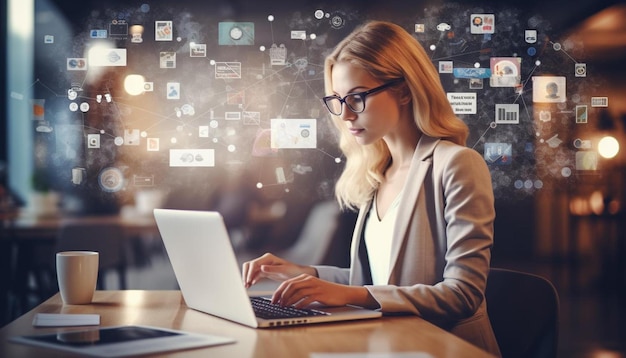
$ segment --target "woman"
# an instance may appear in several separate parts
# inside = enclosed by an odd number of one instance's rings
[[[272,296],[273,303],[302,307],[316,301],[328,305],[352,304],[377,309],[387,314],[415,314],[440,326],[490,352],[499,355],[498,347],[486,312],[485,291],[493,241],[494,202],[490,174],[482,157],[475,151],[464,146],[468,133],[467,126],[455,116],[441,85],[438,74],[421,45],[398,25],[379,21],[368,23],[357,29],[340,43],[325,61],[326,104],[340,133],[340,146],[347,159],[344,170],[336,185],[336,196],[342,208],[358,209],[359,213],[352,240],[350,269],[325,266],[301,266],[268,253],[243,265],[243,283],[248,287],[265,278],[283,281]]]

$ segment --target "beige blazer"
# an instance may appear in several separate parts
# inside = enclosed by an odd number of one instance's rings
[[[379,286],[367,285],[369,279],[363,270],[367,265],[366,255],[359,255],[366,218],[371,206],[371,202],[360,209],[352,239],[351,252],[351,267],[347,269],[328,266],[316,266],[320,278],[335,282],[353,285],[364,285],[380,305],[380,310],[386,314],[415,314],[496,355],[500,354],[486,311],[485,288],[490,265],[491,249],[493,243],[494,201],[490,173],[483,158],[474,150],[451,142],[422,135],[415,151],[402,197],[399,204],[398,215],[393,235],[390,277],[387,285]]]

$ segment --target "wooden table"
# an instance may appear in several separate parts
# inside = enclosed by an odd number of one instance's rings
[[[425,352],[434,357],[489,357],[489,354],[416,316],[393,317],[355,322],[318,324],[307,326],[297,326],[272,329],[254,329],[189,309],[185,304],[179,291],[153,291],[129,290],[125,291],[97,291],[92,304],[79,306],[64,306],[58,294],[4,327],[0,331],[0,357],[71,357],[67,352],[45,349],[12,343],[7,341],[12,336],[53,333],[77,328],[36,328],[31,325],[35,313],[91,313],[100,314],[102,327],[120,325],[146,325],[235,338],[237,343],[220,346],[160,354],[159,357],[225,357],[232,358],[265,357],[269,358],[284,357],[295,358],[308,357],[315,352],[359,352]]]

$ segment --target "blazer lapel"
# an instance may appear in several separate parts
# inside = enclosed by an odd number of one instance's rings
[[[367,281],[372,279],[370,278],[364,277],[364,265],[369,266],[368,261],[363,262],[363,257],[361,257],[360,252],[361,248],[364,243],[363,233],[363,231],[368,214],[372,204],[371,201],[361,207],[359,211],[355,225],[355,228],[351,242],[351,264],[350,277],[349,281],[351,285],[362,285]]]
[[[423,134],[417,144],[404,188],[403,195],[400,200],[397,217],[392,238],[392,246],[390,264],[390,279],[394,276],[394,272],[403,248],[408,237],[406,233],[413,216],[418,200],[419,193],[422,187],[427,174],[432,164],[432,156],[435,148],[440,139],[427,136]]]

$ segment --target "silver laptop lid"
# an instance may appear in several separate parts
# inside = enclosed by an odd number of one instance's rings
[[[241,272],[228,235],[222,216],[217,212],[161,209],[154,209],[154,216],[182,294],[187,306],[203,312],[253,327],[258,327],[257,320],[252,309],[247,292],[242,282]]]

